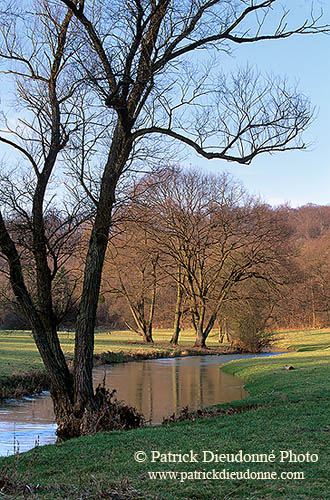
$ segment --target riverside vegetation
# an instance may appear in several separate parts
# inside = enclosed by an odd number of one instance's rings
[[[60,444],[45,446],[16,457],[1,458],[0,462],[2,470],[1,485],[4,498],[32,498],[49,500],[70,499],[150,499],[157,500],[184,499],[259,500],[322,500],[330,496],[328,477],[329,463],[328,445],[330,428],[329,416],[330,330],[281,332],[281,339],[277,344],[278,348],[297,350],[275,357],[234,361],[220,368],[244,379],[249,395],[247,399],[220,406],[227,412],[212,418],[199,418],[168,425],[142,428],[126,432],[118,431],[79,438]],[[151,450],[157,450],[161,453],[187,453],[191,450],[200,454],[205,450],[221,453],[274,453],[277,459],[272,463],[150,463]],[[150,479],[149,472],[174,471],[187,474],[195,470],[207,472],[213,469],[235,471],[281,472],[304,473],[304,479],[278,480],[198,480]],[[279,461],[280,450],[291,450],[297,454],[317,454],[319,459],[315,463]],[[148,460],[142,463],[134,461],[134,453],[141,450],[147,454]],[[33,362],[32,349],[27,348],[27,341],[21,360],[28,359],[32,368]],[[285,365],[293,366],[295,370],[284,370]],[[138,351],[137,344],[126,344]],[[99,337],[109,346],[105,341],[105,333]],[[17,364],[21,354],[17,350]],[[8,345],[11,335],[7,335]],[[2,358],[2,368],[6,361]]]

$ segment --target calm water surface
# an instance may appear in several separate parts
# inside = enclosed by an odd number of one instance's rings
[[[104,377],[108,388],[117,390],[117,398],[135,407],[149,420],[154,424],[160,423],[164,417],[176,412],[185,406],[194,409],[244,398],[247,394],[243,387],[241,380],[219,370],[219,365],[235,359],[254,357],[254,355],[211,355],[180,358],[171,358],[141,361],[104,366],[94,369],[94,385],[102,384]],[[48,393],[42,393],[39,397],[20,400],[11,400],[0,406],[0,456],[12,454],[17,451],[22,452],[32,448],[37,444],[43,445],[55,442],[56,438],[55,433],[56,427],[51,399]]]

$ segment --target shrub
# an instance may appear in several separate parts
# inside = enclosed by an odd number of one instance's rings
[[[248,311],[235,321],[232,334],[234,341],[233,343],[240,349],[245,352],[258,353],[264,349],[270,347],[278,338],[278,334],[265,330],[266,322],[257,312],[250,312]]]

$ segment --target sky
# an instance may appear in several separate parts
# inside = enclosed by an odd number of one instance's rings
[[[211,160],[202,159],[193,154],[187,159],[186,163],[213,172],[227,171],[242,182],[250,193],[258,195],[267,202],[275,206],[286,202],[294,208],[308,203],[330,204],[330,35],[299,35],[283,40],[260,42],[256,44],[246,44],[238,47],[229,63],[234,66],[245,66],[247,63],[260,69],[262,73],[273,73],[289,79],[292,83],[298,82],[298,89],[309,98],[316,109],[316,118],[304,136],[304,141],[311,144],[307,151],[280,152],[273,155],[262,155],[254,159],[251,165],[243,166],[218,160]],[[290,0],[289,4],[298,15],[306,11],[306,5],[313,3],[309,0]],[[323,2],[324,12],[324,21],[330,24],[330,1]],[[320,3],[315,1],[316,7]]]
[[[254,159],[251,165],[243,166],[218,160],[205,160],[192,152],[185,162],[187,166],[199,167],[205,171],[214,172],[228,171],[235,179],[240,180],[250,193],[258,195],[266,202],[274,206],[285,203],[295,207],[309,203],[330,205],[330,35],[298,35],[281,40],[238,45],[231,57],[224,55],[224,69],[234,69],[248,64],[259,69],[263,73],[270,73],[288,78],[293,84],[297,82],[299,90],[311,99],[312,104],[317,109],[314,121],[304,136],[305,142],[311,144],[307,151],[280,152],[273,155],[262,155]],[[315,3],[315,8],[323,7],[324,13],[322,24],[330,23],[330,0],[287,0],[283,3],[290,6],[298,24],[309,11],[311,4]],[[2,104],[6,102],[3,85],[0,89],[3,95]]]

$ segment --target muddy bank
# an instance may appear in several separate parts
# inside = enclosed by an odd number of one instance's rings
[[[235,354],[239,352],[236,350],[229,350],[213,348],[204,349],[191,347],[187,348],[170,348],[162,350],[144,350],[133,352],[127,352],[123,351],[115,352],[108,351],[103,353],[94,355],[94,367],[96,367],[104,364],[121,363],[144,360],[177,357],[209,355],[216,355]]]
[[[195,348],[170,348],[156,351],[152,350],[143,350],[132,352],[127,352],[123,351],[117,352],[106,352],[94,355],[94,368],[105,364],[120,363],[143,360],[164,358],[205,355],[215,354],[216,355],[237,353],[237,351],[212,348],[207,349]],[[29,372],[16,374],[7,377],[3,377],[0,381],[0,401],[6,399],[27,397],[39,394],[43,391],[49,390],[50,386],[50,382],[49,378],[43,369],[36,369]]]
[[[0,382],[0,401],[5,399],[26,397],[39,394],[43,391],[48,390],[50,386],[50,380],[44,370],[40,369],[41,370],[35,370],[25,373],[12,375],[1,379]]]

